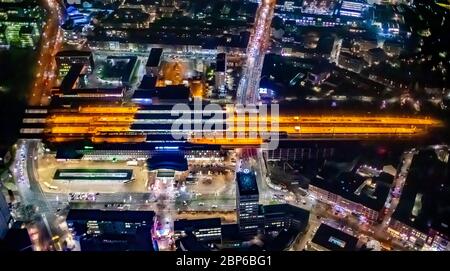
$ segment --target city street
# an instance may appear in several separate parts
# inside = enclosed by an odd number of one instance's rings
[[[252,104],[256,104],[259,97],[259,83],[266,50],[267,50],[270,36],[271,24],[276,1],[272,0],[262,0],[257,10],[256,18],[254,24],[254,28],[247,47],[246,60],[243,73],[239,83],[236,98],[237,102],[243,105]]]
[[[38,59],[37,63],[36,76],[30,91],[30,94],[28,103],[32,106],[39,106],[47,105],[50,100],[50,92],[56,78],[55,74],[56,72],[56,64],[54,57],[61,47],[63,35],[60,26],[63,21],[63,11],[58,0],[45,0],[42,1],[47,12],[47,20],[44,26],[38,50]]]

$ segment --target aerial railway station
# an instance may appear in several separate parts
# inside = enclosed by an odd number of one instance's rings
[[[422,136],[431,128],[442,126],[441,122],[432,118],[418,117],[351,115],[288,115],[260,117],[250,114],[245,115],[231,114],[229,110],[210,110],[206,108],[172,111],[170,106],[166,105],[139,106],[122,106],[80,105],[68,108],[49,108],[39,115],[33,114],[27,119],[27,123],[33,127],[24,127],[21,132],[25,136],[34,136],[53,143],[81,141],[89,141],[95,144],[100,143],[144,143],[153,141],[148,135],[166,135],[169,139],[174,135],[179,135],[181,139],[193,144],[204,144],[238,146],[247,145],[253,146],[260,145],[268,136],[276,134],[281,140],[298,140],[316,138],[322,139],[347,138],[371,139],[397,136],[402,137]],[[187,114],[193,118],[187,121],[180,121],[180,117]],[[209,129],[206,129],[207,124],[212,124]],[[197,136],[200,131],[203,137]]]

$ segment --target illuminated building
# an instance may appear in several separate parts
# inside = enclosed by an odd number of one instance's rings
[[[443,126],[441,122],[433,119],[416,117],[412,118],[389,116],[329,116],[325,115],[309,116],[282,115],[273,119],[269,116],[265,118],[241,118],[234,115],[228,116],[227,110],[221,107],[208,111],[204,105],[200,108],[195,108],[195,104],[191,103],[190,92],[193,89],[183,85],[170,85],[163,87],[156,86],[157,78],[145,75],[139,88],[135,90],[130,103],[123,103],[124,88],[98,89],[78,88],[78,82],[82,79],[91,57],[91,53],[76,53],[68,52],[58,55],[59,63],[74,62],[58,88],[52,90],[51,106],[44,108],[28,108],[26,112],[21,133],[26,138],[40,138],[52,143],[87,142],[95,144],[128,144],[135,143],[146,144],[167,142],[196,145],[212,145],[228,147],[239,146],[259,146],[263,141],[262,137],[248,138],[249,128],[247,124],[251,121],[257,123],[266,123],[267,130],[262,132],[279,133],[283,140],[301,140],[311,138],[344,138],[348,137],[367,138],[379,138],[383,136],[417,136],[424,135],[429,127]],[[108,57],[108,66],[103,77],[113,77],[127,84],[135,69],[137,57]],[[306,79],[318,85],[330,76],[329,62],[312,68]],[[215,129],[203,138],[193,137],[194,133],[200,131],[213,116]],[[182,125],[178,128],[173,126],[181,116],[190,117],[193,121]],[[159,62],[163,50],[159,49],[155,58],[150,56],[151,68]],[[186,104],[185,109],[172,111],[173,105],[179,102]],[[166,136],[165,141],[153,140],[152,136]],[[224,137],[226,131],[235,134],[233,138]],[[244,122],[245,126],[240,128],[235,124]],[[279,127],[272,127],[271,122],[279,123]],[[175,140],[174,135],[181,135],[180,139]],[[136,150],[143,146],[135,146]]]
[[[318,85],[322,83],[330,76],[331,72],[331,65],[327,63],[321,63],[320,65],[314,66],[312,70],[308,72],[307,77],[307,81],[311,82],[314,85]]]
[[[320,37],[315,48],[307,48],[303,45],[298,45],[298,43],[284,42],[283,45],[282,52],[281,52],[283,56],[316,59],[322,58],[327,60],[332,63],[337,61],[341,47],[342,41],[341,39],[335,36],[331,35],[325,35]]]
[[[392,57],[393,56],[399,56],[404,49],[404,46],[402,42],[395,40],[389,39],[391,40],[388,40],[384,41],[383,46],[383,48],[388,55]]]
[[[127,86],[129,85],[132,77],[137,71],[136,70],[138,66],[137,63],[137,56],[108,56],[107,59],[102,79],[108,81],[121,82],[122,85]]]
[[[227,65],[226,54],[224,53],[219,53],[221,54],[217,54],[216,59],[215,81],[215,87],[218,91],[219,92],[219,96],[223,97],[226,93],[225,87],[226,81],[226,69]]]
[[[318,228],[310,244],[306,250],[313,251],[353,251],[358,250],[356,246],[359,240],[355,237],[342,231],[332,227],[326,224],[322,223]]]
[[[136,9],[140,9],[151,15],[153,17],[157,16],[159,14],[157,11],[158,6],[157,3],[159,2],[152,0],[126,0],[122,3],[121,7],[125,8]]]
[[[105,18],[101,20],[102,27],[109,29],[113,28],[114,29],[131,29],[148,28],[150,25],[150,15],[142,10],[131,8],[117,8],[110,14]]]
[[[275,14],[281,18],[286,22],[291,21],[300,26],[306,26],[308,25],[324,27],[332,27],[340,25],[363,25],[367,23],[365,21],[369,16],[368,10],[369,6],[365,0],[319,0],[321,1],[307,0],[302,1],[294,0],[286,0],[284,1],[277,1],[275,12]]]
[[[17,2],[0,2],[0,37],[3,36],[0,40],[0,46],[8,48],[8,47],[33,48],[35,47],[39,39],[45,16],[45,10],[41,7],[33,0],[29,0],[16,3]]]
[[[280,9],[278,10],[285,12],[294,12],[300,10],[302,6],[301,3],[303,1],[299,0],[281,0],[276,2],[276,10]]]
[[[174,232],[175,238],[179,238],[189,232],[192,232],[200,242],[212,243],[216,242],[220,244],[222,235],[221,230],[221,222],[220,218],[211,218],[207,219],[199,219],[191,220],[183,219],[174,221]]]
[[[56,54],[55,57],[60,76],[65,76],[73,64],[83,64],[86,68],[89,73],[93,71],[95,67],[92,52],[88,51],[81,51],[71,50],[69,51],[61,51]]]
[[[362,17],[369,6],[365,0],[343,0],[340,7],[339,11],[339,15],[341,16],[358,17]]]
[[[324,165],[320,172],[311,182],[308,189],[311,194],[318,200],[329,204],[335,207],[337,211],[342,211],[359,215],[361,219],[371,223],[375,222],[382,218],[385,204],[388,199],[394,176],[384,172],[379,172],[369,177],[359,171],[368,166],[362,166],[358,169],[351,169],[351,171],[335,173],[336,169],[331,166]]]
[[[388,232],[393,236],[419,249],[445,251],[450,248],[449,213],[449,168],[450,170],[448,159],[449,155],[448,148],[442,147],[422,149],[413,157],[400,198],[399,202],[390,222]]]
[[[147,75],[155,77],[157,77],[159,72],[159,68],[161,60],[161,56],[163,52],[163,49],[161,48],[152,48],[150,51],[150,52],[146,65],[146,71]]]
[[[274,231],[278,232],[282,230],[293,229],[299,232],[305,230],[308,223],[309,217],[309,211],[303,209],[289,204],[275,204],[271,205],[267,205],[261,206],[260,212],[264,218],[264,232],[269,233]]]
[[[368,50],[368,52],[363,55],[365,60],[370,64],[368,65],[378,64],[386,60],[387,58],[387,56],[383,49],[378,47],[376,48],[375,48]]]
[[[274,150],[269,150],[267,153],[267,157],[268,161],[304,161],[314,159],[328,159],[332,157],[339,149],[332,142],[326,141],[317,142],[304,140],[301,144],[290,142],[280,142],[279,147]]]
[[[369,65],[368,64],[364,59],[363,57],[351,54],[351,53],[342,52],[339,56],[339,59],[338,63],[340,67],[350,70],[354,72],[359,73],[365,68]]]
[[[110,211],[79,209],[71,209],[68,214],[66,219],[68,227],[70,228],[75,240],[79,242],[82,251],[154,251],[151,233],[154,221],[153,221],[155,213],[152,211]]]
[[[237,193],[236,192],[237,208],[237,217],[240,233],[246,236],[254,236],[261,230],[261,226],[263,222],[262,216],[259,211],[259,193],[255,173],[245,170],[246,171],[236,173]]]

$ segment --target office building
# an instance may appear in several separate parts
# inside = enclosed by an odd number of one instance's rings
[[[163,53],[163,49],[161,48],[152,48],[150,51],[150,52],[146,65],[146,72],[148,76],[156,77],[158,76],[162,53]]]
[[[42,31],[43,23],[45,19],[45,10],[34,0],[26,0],[19,2],[10,1],[6,2],[0,2],[0,47],[7,48],[13,47],[16,48],[35,48],[39,40]]]
[[[222,95],[226,94],[225,88],[226,80],[226,65],[227,67],[226,60],[226,54],[224,53],[219,53],[221,54],[217,54],[216,59],[215,81],[215,87],[217,91],[218,89],[219,95],[224,96]]]
[[[70,228],[75,240],[79,242],[82,251],[150,251],[154,250],[151,234],[155,212],[151,211],[109,211],[85,209],[71,209],[68,214],[66,219],[68,227]]]
[[[316,177],[312,179],[309,188],[309,192],[316,197],[316,199],[327,203],[342,211],[359,215],[362,221],[366,221],[370,223],[374,223],[378,220],[382,219],[385,207],[393,182],[394,176],[383,171],[374,169],[366,165],[361,165],[358,169],[354,168],[348,172],[336,172],[336,168],[324,166]],[[362,171],[371,171],[375,172],[369,176]]]
[[[304,209],[288,204],[274,204],[272,205],[267,205],[261,206],[261,211],[260,211],[264,218],[264,231],[267,233],[275,231],[278,232],[282,230],[292,229],[297,232],[301,232],[307,228],[309,217],[310,212]]]
[[[194,234],[198,241],[208,243],[220,243],[222,235],[221,230],[221,222],[220,218],[210,218],[206,219],[199,219],[191,220],[183,219],[174,221],[174,234],[175,238],[179,238],[184,236],[190,233]]]
[[[94,64],[93,56],[92,52],[88,51],[68,50],[64,50],[66,51],[61,51],[56,54],[55,57],[60,76],[65,76],[72,66],[74,64],[82,64],[86,69],[89,73],[93,71],[95,67]]]
[[[356,246],[358,242],[358,238],[330,226],[322,223],[318,228],[310,244],[306,250],[313,251],[353,251],[358,250]]]
[[[236,195],[237,203],[237,217],[239,228],[242,234],[247,235],[253,235],[257,234],[260,229],[262,221],[261,216],[259,210],[259,193],[255,173],[248,170],[244,170],[246,171],[236,172],[237,191]]]
[[[368,64],[364,59],[363,57],[359,56],[349,53],[345,52],[341,52],[339,56],[338,65],[343,68],[347,69],[356,73],[360,73],[362,70],[368,66]]]
[[[450,222],[450,198],[449,187],[450,189],[449,175],[450,169],[448,160],[449,156],[448,148],[435,148],[420,150],[413,158],[398,205],[392,217],[388,230],[391,235],[419,249],[429,250],[446,251],[450,249],[450,232],[449,228]]]

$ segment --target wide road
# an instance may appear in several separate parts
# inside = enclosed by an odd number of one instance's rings
[[[43,6],[47,11],[47,21],[45,22],[38,50],[38,59],[35,79],[31,88],[28,102],[30,106],[43,106],[48,104],[50,91],[55,79],[56,65],[54,57],[61,47],[63,33],[60,26],[63,21],[63,9],[57,0],[42,0]]]
[[[262,67],[263,65],[265,53],[268,47],[272,20],[275,6],[275,0],[262,0],[259,6],[255,17],[254,28],[248,44],[246,53],[247,57],[242,76],[238,86],[236,98],[238,104],[256,104],[258,97],[258,90]]]
[[[68,232],[64,232],[60,230],[60,225],[56,220],[55,209],[51,207],[36,178],[36,162],[38,154],[38,140],[19,140],[17,144],[18,150],[16,154],[15,160],[11,167],[12,171],[14,174],[18,189],[21,196],[21,202],[26,205],[31,205],[35,207],[35,211],[39,215],[34,221],[34,227],[39,237],[39,242],[34,243],[34,250],[48,250],[59,249],[58,244],[54,243],[52,239],[53,236],[58,235],[61,237],[68,235]]]

